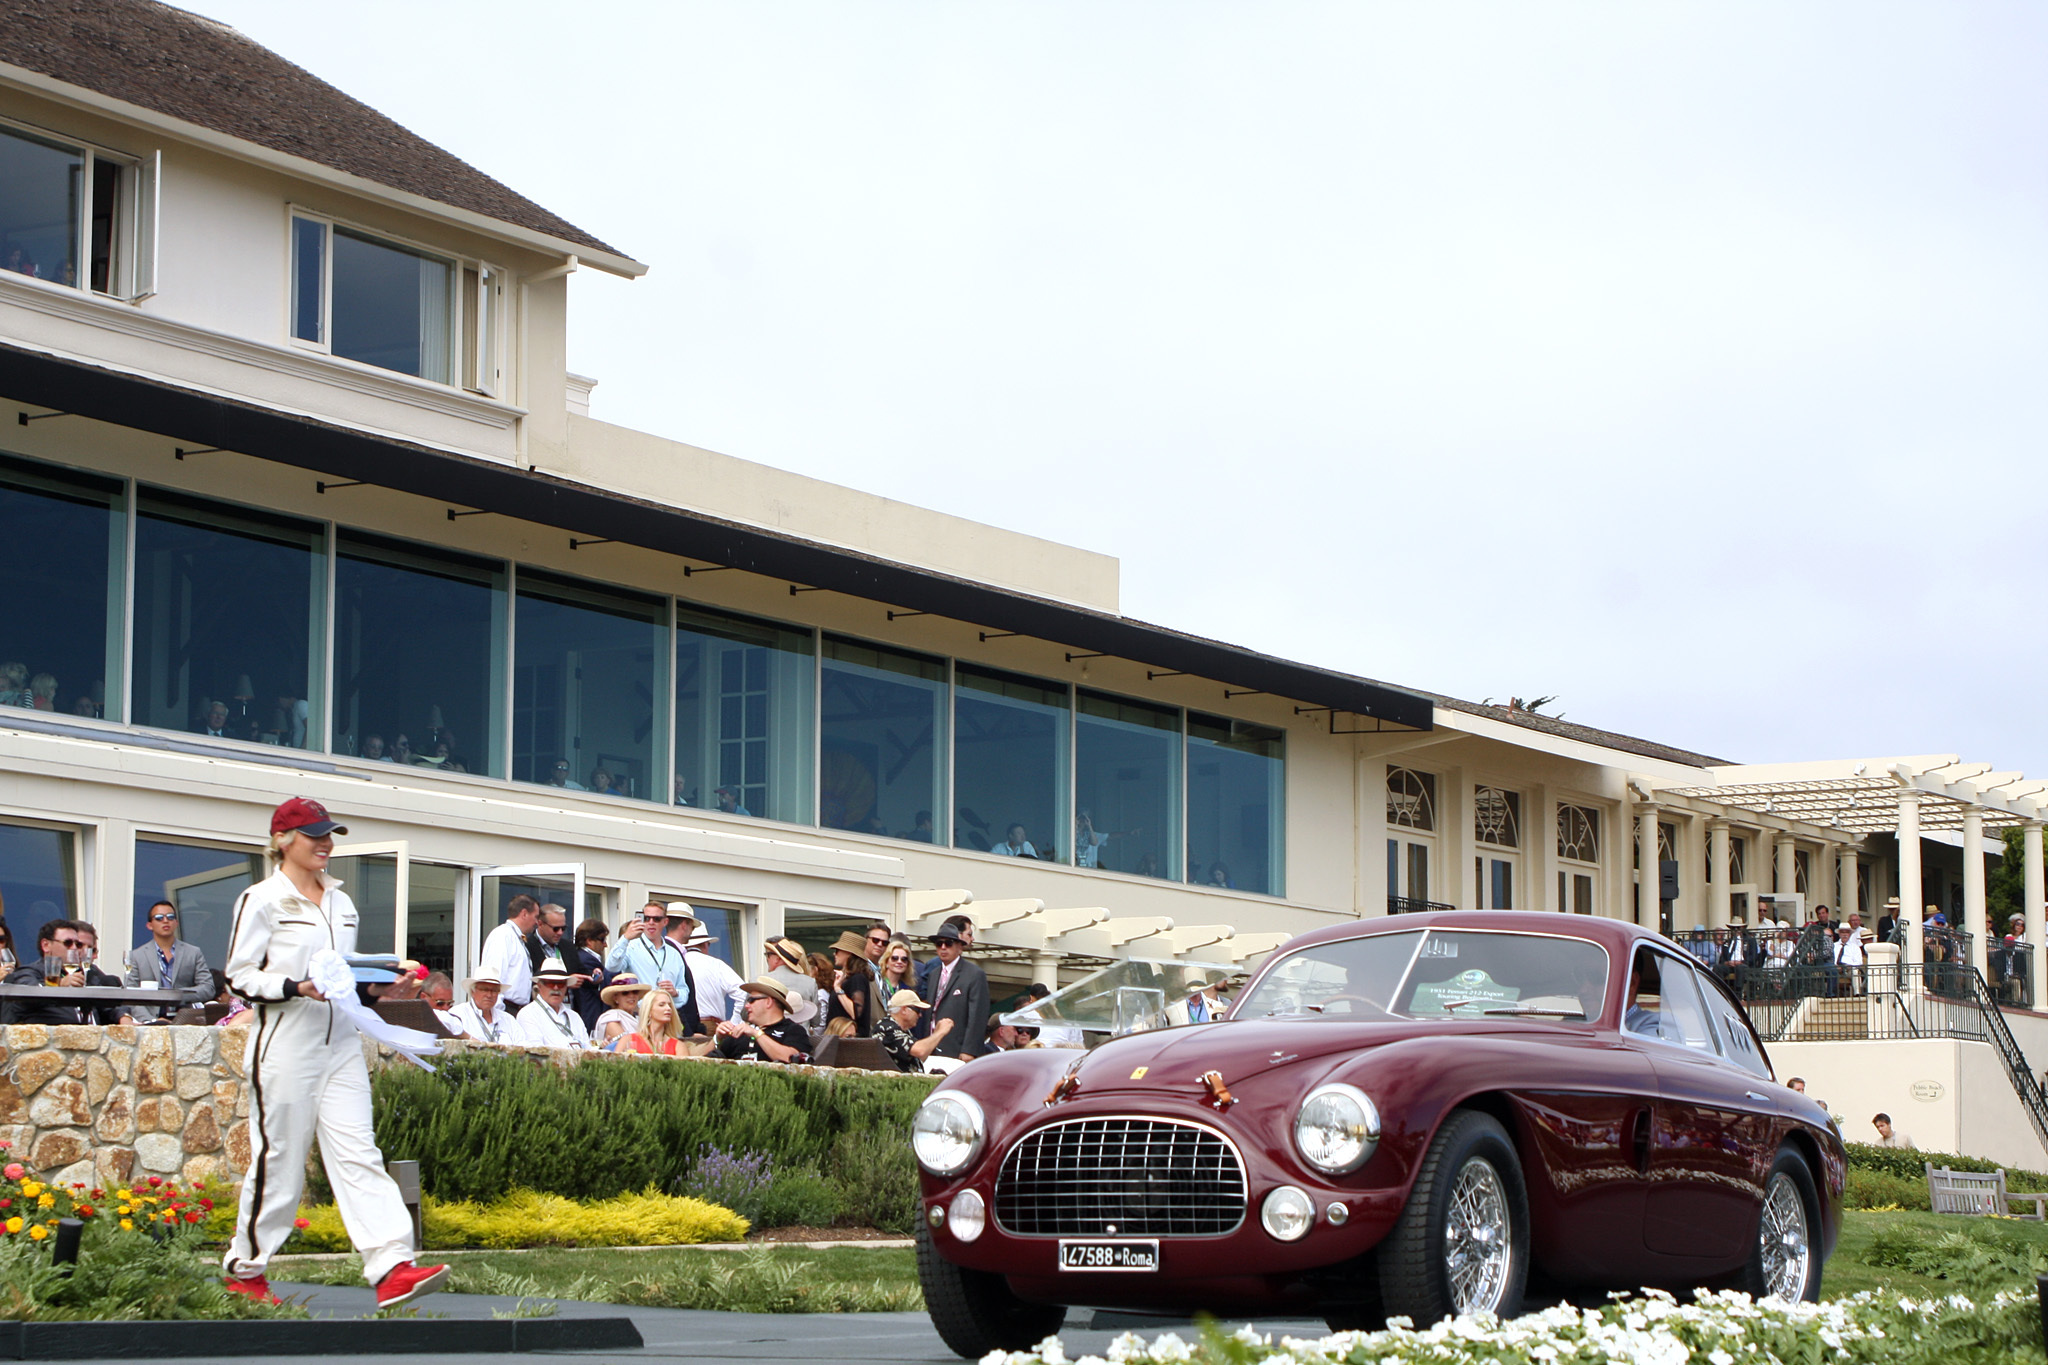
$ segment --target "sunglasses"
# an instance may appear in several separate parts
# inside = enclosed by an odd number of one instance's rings
[[[175,922],[179,917],[174,914],[157,914],[149,916],[150,922]]]
[[[888,935],[879,935],[877,936],[869,936],[866,942],[879,944],[888,942]]]

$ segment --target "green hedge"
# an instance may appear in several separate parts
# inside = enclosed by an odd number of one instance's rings
[[[597,1057],[563,1068],[539,1057],[474,1052],[443,1059],[432,1074],[407,1066],[389,1066],[373,1076],[376,1136],[386,1159],[420,1161],[423,1188],[443,1200],[489,1201],[519,1187],[590,1201],[652,1189],[681,1194],[701,1154],[710,1149],[767,1155],[771,1169],[821,1174],[841,1187],[842,1214],[889,1227],[914,1213],[916,1183],[908,1143],[910,1118],[937,1078],[866,1073],[811,1074],[775,1067]]]
[[[2007,1166],[1994,1161],[1955,1154],[1880,1147],[1857,1143],[1845,1143],[1845,1150],[1849,1166],[1920,1182],[1924,1198],[1925,1168],[1928,1163],[1958,1171],[1984,1172],[2006,1169],[2010,1188],[2048,1190],[2048,1174]]]

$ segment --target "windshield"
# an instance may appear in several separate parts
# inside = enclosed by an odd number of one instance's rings
[[[1118,1035],[1190,1022],[1186,1002],[1198,987],[1216,993],[1243,974],[1242,969],[1229,965],[1128,959],[1098,970],[1027,1007],[1001,1015],[1002,1022],[1027,1027],[1062,1026]],[[1218,1018],[1223,1006],[1215,1005]]]
[[[1325,942],[1299,950],[1274,963],[1233,1012],[1233,1018],[1285,1015],[1331,1018],[1390,1016],[1413,1018],[1532,1016],[1580,1023],[1598,1019],[1607,988],[1608,954],[1597,944],[1578,938],[1509,932],[1435,929],[1415,932],[1391,932]]]

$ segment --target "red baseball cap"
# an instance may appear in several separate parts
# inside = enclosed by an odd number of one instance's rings
[[[272,814],[270,829],[273,836],[294,829],[315,838],[333,834],[347,835],[348,829],[333,820],[323,805],[308,798],[291,798],[280,804]]]

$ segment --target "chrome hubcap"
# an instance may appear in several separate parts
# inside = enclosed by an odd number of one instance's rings
[[[1487,1161],[1476,1157],[1460,1167],[1450,1191],[1445,1232],[1445,1264],[1454,1311],[1460,1315],[1495,1311],[1508,1282],[1512,1244],[1507,1198],[1498,1173]]]
[[[1767,1187],[1760,1228],[1760,1249],[1765,1293],[1789,1301],[1799,1301],[1807,1288],[1811,1264],[1811,1251],[1805,1206],[1793,1181],[1783,1171],[1772,1175]]]

